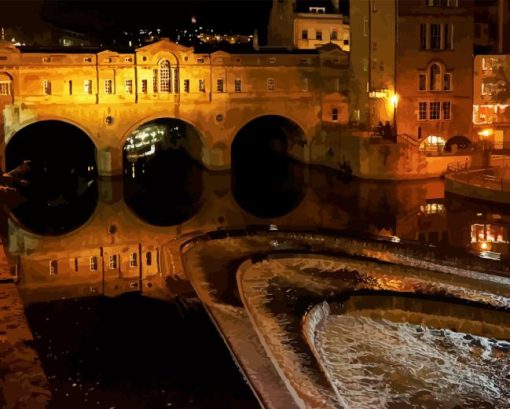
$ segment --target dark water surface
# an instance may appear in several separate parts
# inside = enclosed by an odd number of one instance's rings
[[[395,241],[409,240],[450,253],[470,253],[508,263],[510,207],[472,201],[444,193],[442,182],[438,180],[400,183],[347,180],[340,174],[328,169],[305,166],[282,155],[288,147],[286,139],[265,137],[265,148],[247,136],[244,146],[237,144],[231,172],[210,172],[198,162],[199,151],[185,138],[191,131],[181,124],[171,122],[172,132],[163,134],[158,141],[144,146],[142,151],[125,151],[121,198],[136,218],[151,226],[178,226],[196,219],[197,215],[214,220],[218,227],[228,227],[232,219],[238,224],[277,224],[284,227],[312,227],[382,235]],[[180,304],[157,301],[134,294],[113,298],[100,297],[32,304],[25,309],[35,338],[34,345],[41,358],[53,392],[52,408],[253,408],[259,406],[232,360],[218,333],[201,307],[184,310]],[[53,236],[71,232],[92,218],[99,202],[116,202],[100,191],[93,150],[88,142],[64,126],[51,144],[38,143],[37,132],[51,132],[44,126],[16,137],[7,150],[7,167],[12,168],[25,159],[33,160],[32,184],[23,190],[26,201],[13,210],[14,225],[39,234]],[[133,140],[133,145],[146,137],[140,131]]]
[[[50,407],[55,409],[82,408],[148,408],[255,408],[259,407],[248,386],[244,381],[216,330],[201,306],[195,303],[187,310],[177,303],[169,303],[143,297],[137,294],[128,294],[115,298],[97,297],[32,304],[25,310],[34,336],[34,347],[38,352],[52,389],[53,399]]]

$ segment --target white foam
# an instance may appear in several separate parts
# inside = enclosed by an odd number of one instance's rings
[[[506,342],[444,329],[434,329],[413,324],[392,322],[385,319],[346,315],[330,315],[317,327],[316,344],[323,364],[333,380],[334,386],[342,396],[347,407],[351,409],[408,407],[423,408],[452,408],[458,405],[463,408],[473,408],[489,407],[497,409],[508,409],[510,402],[510,344]]]

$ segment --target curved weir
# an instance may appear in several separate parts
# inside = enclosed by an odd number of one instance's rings
[[[374,295],[353,295],[345,303],[337,304],[320,303],[309,312],[310,319],[305,320],[305,332],[315,335],[309,338],[310,345],[343,405],[348,408],[360,408],[375,407],[381,408],[404,407],[434,408],[445,407],[508,408],[510,392],[510,382],[502,374],[507,373],[510,366],[510,313],[462,303],[442,301],[397,295]]]
[[[294,254],[273,254],[262,260],[243,262],[237,272],[238,289],[245,309],[260,341],[294,399],[298,407],[347,408],[508,408],[510,404],[510,381],[506,375],[510,368],[510,289],[508,283],[498,286],[485,280],[459,276],[452,270],[442,273],[400,264],[380,263],[361,257]]]

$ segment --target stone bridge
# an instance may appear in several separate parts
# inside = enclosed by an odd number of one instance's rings
[[[121,175],[123,167],[122,152],[127,139],[138,127],[157,119],[177,119],[190,126],[182,144],[193,157],[210,169],[229,169],[231,161],[231,147],[236,136],[246,125],[270,117],[279,119],[279,126],[288,136],[288,154],[307,163],[320,162],[328,150],[327,135],[338,135],[340,126],[348,123],[349,117],[347,97],[348,55],[336,46],[326,46],[320,50],[294,51],[270,50],[240,54],[222,52],[202,53],[164,39],[127,53],[110,51],[90,52],[82,49],[75,52],[42,50],[20,50],[6,42],[0,43],[0,108],[3,112],[0,134],[4,167],[7,147],[20,131],[43,121],[60,121],[70,124],[83,131],[94,144],[99,175]],[[50,142],[49,135],[39,135]]]

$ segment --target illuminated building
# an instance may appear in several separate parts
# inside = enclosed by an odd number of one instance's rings
[[[274,0],[271,12],[268,30],[268,46],[285,46],[300,49],[314,49],[329,43],[335,44],[345,51],[350,51],[350,40],[348,19],[340,14],[338,1],[308,1],[299,2],[288,0]]]
[[[471,118],[472,100],[473,4],[467,0],[405,0],[376,1],[372,0],[350,1],[351,52],[350,57],[355,86],[351,103],[351,121],[360,124],[373,131],[379,123],[393,125],[393,140],[417,147],[427,140],[427,149],[431,149],[432,141],[438,141],[435,151],[441,152],[446,140],[446,150],[451,149],[447,141],[454,137],[468,141],[472,136],[472,123]],[[398,107],[391,99],[398,94]]]
[[[474,86],[473,109],[473,121],[475,129],[480,139],[486,138],[493,143],[495,148],[510,148],[510,55],[477,55],[474,60]]]
[[[292,145],[290,154],[305,162],[320,160],[328,148],[328,141],[322,137],[322,127],[328,127],[324,132],[331,132],[348,122],[348,55],[336,46],[330,45],[318,50],[274,50],[266,49],[262,52],[230,53],[223,51],[204,53],[163,39],[130,52],[78,50],[72,52],[67,49],[22,51],[9,42],[0,43],[0,109],[5,114],[0,117],[0,136],[3,144],[2,151],[17,131],[38,121],[53,120],[67,122],[81,129],[97,147],[98,171],[103,175],[121,174],[123,145],[136,130],[152,120],[160,118],[174,118],[191,125],[199,136],[182,138],[189,154],[210,169],[229,169],[231,143],[242,127],[260,117],[272,115],[297,126],[303,132],[308,143]],[[146,151],[150,152],[152,143],[147,142]]]

